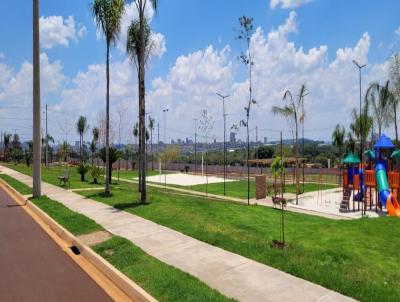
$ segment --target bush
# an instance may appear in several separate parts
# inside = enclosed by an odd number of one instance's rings
[[[80,164],[77,169],[77,170],[81,177],[81,181],[85,181],[85,174],[89,171],[90,167],[89,165],[85,164]]]
[[[99,177],[105,174],[105,173],[104,169],[96,166],[93,166],[90,170],[91,175],[93,179],[93,183],[97,184],[98,182],[98,178],[101,178]]]

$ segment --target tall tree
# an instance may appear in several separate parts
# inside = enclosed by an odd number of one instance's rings
[[[87,123],[87,118],[83,116],[80,116],[77,122],[76,126],[76,130],[79,135],[80,139],[79,144],[80,142],[79,148],[80,146],[80,162],[82,165],[83,161],[83,155],[82,151],[84,134],[88,131],[89,127],[89,126]]]
[[[254,62],[252,56],[251,41],[251,37],[254,31],[253,24],[253,18],[244,16],[239,18],[240,28],[238,34],[236,38],[245,42],[245,51],[242,51],[239,57],[240,61],[246,66],[248,72],[249,80],[249,93],[248,97],[247,106],[244,108],[246,116],[246,119],[241,121],[240,125],[246,128],[247,146],[247,178],[248,200],[248,205],[250,198],[250,166],[249,162],[250,158],[250,136],[249,123],[250,117],[251,105],[257,103],[253,97],[252,84],[252,77]]]
[[[358,112],[355,108],[351,111],[352,121],[350,125],[350,129],[358,141],[368,142],[367,141],[367,139],[369,134],[372,130],[373,123],[373,119],[369,114],[369,110],[368,106],[364,106],[361,116],[361,118]]]
[[[155,125],[155,119],[150,116],[149,117],[149,122],[150,136],[150,140],[151,152],[152,162],[151,167],[152,165],[152,172],[154,169],[154,161],[153,144],[153,132]]]
[[[303,108],[304,106],[304,97],[308,94],[306,90],[306,86],[304,83],[300,88],[299,92],[296,99],[293,99],[292,93],[288,89],[285,93],[283,97],[283,101],[289,101],[289,105],[286,105],[282,107],[274,106],[272,110],[274,114],[280,115],[284,117],[288,120],[290,125],[295,125],[293,130],[295,138],[295,155],[296,161],[295,165],[296,183],[296,204],[298,204],[299,184],[299,153],[298,134],[299,124],[303,124],[305,117]]]
[[[9,151],[10,145],[12,134],[6,132],[3,134],[4,148],[4,155],[5,161],[7,161],[9,157]]]
[[[110,195],[110,181],[109,177],[110,173],[108,170],[110,168],[109,147],[109,101],[110,97],[109,93],[110,89],[110,76],[109,67],[110,47],[116,43],[120,30],[124,9],[124,0],[93,0],[91,10],[92,8],[92,14],[96,21],[97,27],[101,30],[105,37],[106,43],[106,115],[106,137],[105,148],[106,170],[105,195]]]
[[[135,153],[137,158],[139,162],[138,167],[139,165],[138,174],[138,192],[140,192],[141,188],[141,179],[140,175],[141,175],[140,163],[141,159],[139,155],[138,157],[139,152],[138,147],[137,141],[138,143],[139,129],[139,124],[137,123],[135,123],[133,129],[133,133],[135,140],[136,151]]]
[[[390,62],[390,73],[391,83],[393,87],[392,93],[391,104],[391,114],[395,129],[395,134],[396,146],[399,147],[398,128],[398,108],[400,100],[400,53],[396,53],[391,57]]]
[[[342,153],[345,140],[345,130],[344,126],[337,124],[332,134],[332,145],[337,148],[337,153],[340,159],[343,155],[343,153]]]
[[[135,59],[137,64],[138,74],[139,106],[139,138],[140,166],[140,184],[141,202],[145,203],[147,199],[146,180],[146,147],[145,112],[145,65],[151,49],[150,36],[150,29],[145,14],[146,6],[148,2],[147,0],[132,0],[136,7],[138,14],[138,20],[132,23],[128,30],[127,51],[131,58]],[[155,12],[157,9],[157,0],[149,0]]]
[[[368,89],[366,93],[365,100],[367,106],[372,107],[375,117],[376,122],[378,126],[378,133],[379,137],[380,137],[384,128],[388,127],[391,121],[390,117],[390,113],[391,99],[393,95],[390,90],[389,81],[385,81],[387,82],[383,86],[376,82],[371,84]]]

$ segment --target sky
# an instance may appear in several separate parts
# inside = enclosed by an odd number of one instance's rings
[[[226,99],[227,129],[245,119],[244,108],[247,104],[249,79],[247,70],[237,58],[245,48],[243,42],[236,39],[240,16],[253,17],[254,29],[251,39],[251,51],[254,63],[253,80],[253,91],[256,104],[252,106],[250,123],[251,137],[255,139],[257,126],[259,141],[265,137],[270,141],[278,139],[281,129],[285,138],[293,138],[288,121],[272,114],[272,106],[284,104],[282,97],[287,89],[296,95],[301,85],[306,84],[308,94],[305,99],[306,120],[304,125],[306,138],[330,141],[334,126],[339,123],[347,128],[351,120],[351,109],[358,108],[359,96],[358,70],[351,62],[355,60],[368,66],[363,70],[362,88],[364,93],[370,82],[388,80],[388,58],[399,50],[400,28],[400,2],[395,0],[252,0],[248,1],[234,0],[160,0],[157,13],[149,6],[146,13],[151,25],[153,46],[146,73],[146,105],[148,114],[155,119],[160,128],[160,140],[164,140],[164,126],[166,131],[167,140],[194,136],[196,118],[199,126],[203,109],[212,119],[211,137],[221,141],[223,136],[222,103],[216,93],[231,95]],[[99,126],[105,111],[105,42],[92,17],[89,0],[40,0],[42,112],[48,103],[48,130],[57,142],[78,140],[75,125],[80,115],[85,115],[91,128]],[[15,0],[7,4],[0,12],[0,131],[19,134],[23,141],[32,138],[32,5],[27,0]],[[138,96],[136,66],[126,55],[125,48],[127,27],[137,15],[133,4],[127,3],[118,42],[111,52],[111,138],[114,143],[133,141],[132,128],[137,119]],[[239,128],[238,137],[244,139],[245,129]],[[85,140],[91,140],[90,130],[85,136]],[[385,131],[390,135],[394,132],[390,128]],[[45,121],[43,113],[42,124],[44,132]],[[165,118],[162,110],[167,108]]]

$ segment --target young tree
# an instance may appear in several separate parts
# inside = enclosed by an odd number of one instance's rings
[[[96,127],[95,126],[92,130],[92,140],[90,146],[91,155],[92,161],[92,169],[94,165],[94,157],[96,154],[97,150],[97,146],[99,139],[99,129]]]
[[[205,155],[206,175],[206,193],[208,193],[208,144],[208,140],[210,137],[212,130],[214,126],[214,121],[213,117],[208,114],[207,110],[202,110],[202,115],[200,121],[199,129],[203,132],[205,145],[204,149]]]
[[[110,47],[116,43],[120,30],[120,28],[124,11],[124,0],[92,0],[92,14],[96,21],[97,27],[101,30],[105,37],[106,43],[106,136],[105,149],[106,171],[105,194],[110,195],[110,181],[109,176],[110,174],[108,170],[110,166],[109,149],[109,108],[110,76],[109,67]]]
[[[391,104],[391,99],[393,96],[389,86],[389,80],[382,86],[376,82],[371,84],[366,92],[365,101],[368,107],[372,106],[375,117],[376,122],[378,126],[378,133],[379,137],[380,137],[384,128],[388,127],[391,121],[389,113],[390,108]]]
[[[4,153],[5,161],[7,162],[9,158],[10,149],[10,145],[12,134],[5,132],[3,135],[4,149]]]
[[[151,167],[152,165],[152,172],[154,169],[154,161],[153,144],[153,132],[155,125],[155,119],[150,116],[149,117],[149,122],[150,136],[150,140],[151,152],[152,162]]]
[[[246,128],[247,146],[247,154],[246,158],[247,166],[247,173],[248,203],[249,206],[250,194],[250,167],[249,163],[250,155],[250,137],[249,124],[251,105],[256,103],[255,99],[253,99],[252,82],[252,75],[254,63],[252,56],[251,41],[251,37],[254,31],[253,24],[253,18],[244,16],[239,18],[240,28],[238,34],[236,38],[245,42],[246,51],[242,51],[239,57],[240,61],[246,66],[248,72],[249,80],[249,97],[247,102],[247,106],[244,108],[246,116],[246,119],[241,121],[240,125]]]
[[[343,155],[343,152],[342,154],[345,138],[345,128],[342,126],[338,124],[337,124],[332,134],[332,144],[337,150],[337,154],[340,159]]]
[[[358,112],[355,108],[354,108],[351,113],[353,122],[350,125],[350,129],[358,141],[368,142],[367,141],[368,136],[372,129],[373,123],[373,119],[369,114],[369,110],[368,106],[364,106],[361,116],[361,118]]]
[[[79,143],[80,153],[80,162],[82,165],[83,161],[83,155],[82,150],[84,134],[88,131],[89,127],[88,123],[87,125],[87,121],[86,117],[82,116],[80,116],[77,122],[76,126],[76,130],[79,135],[80,139]]]
[[[299,184],[299,159],[298,132],[299,124],[303,124],[305,116],[303,108],[304,104],[304,99],[308,94],[306,91],[306,84],[302,84],[296,99],[295,101],[293,98],[292,94],[288,89],[285,93],[283,97],[283,101],[289,101],[289,105],[286,105],[282,107],[274,106],[272,110],[274,114],[280,115],[286,118],[291,126],[294,133],[295,139],[295,151],[296,165],[295,169],[296,179],[296,204],[298,204]]]
[[[141,202],[145,203],[147,198],[146,181],[146,141],[145,118],[146,113],[145,108],[145,66],[151,49],[150,36],[151,31],[146,18],[145,13],[146,6],[148,2],[147,0],[130,0],[135,4],[138,14],[138,20],[132,23],[128,30],[127,51],[131,58],[135,60],[137,64],[138,75],[139,105],[139,136],[140,166],[140,182]],[[157,10],[157,0],[149,0],[150,3],[155,11]]]

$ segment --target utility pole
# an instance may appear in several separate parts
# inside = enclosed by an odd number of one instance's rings
[[[197,172],[197,120],[199,119],[195,118],[194,120],[195,124],[195,128],[194,145],[194,158],[195,172],[195,176]]]
[[[160,132],[159,123],[157,123],[157,131],[158,145],[160,144]]]
[[[256,145],[258,142],[258,126],[256,126]]]
[[[46,145],[45,146],[45,166],[48,167],[48,106],[46,103],[46,112],[45,110],[46,118],[46,124],[45,128],[46,133],[45,140]]]
[[[33,0],[33,197],[37,198],[41,196],[41,139],[40,135],[41,129],[41,114],[40,107],[41,103],[40,98],[40,56],[39,33],[39,0]]]
[[[223,149],[224,167],[224,197],[226,194],[226,123],[225,104],[225,99],[229,97],[229,95],[224,95],[217,93],[216,94],[222,99],[223,107],[223,115],[224,131],[223,138],[224,136],[223,145]]]

